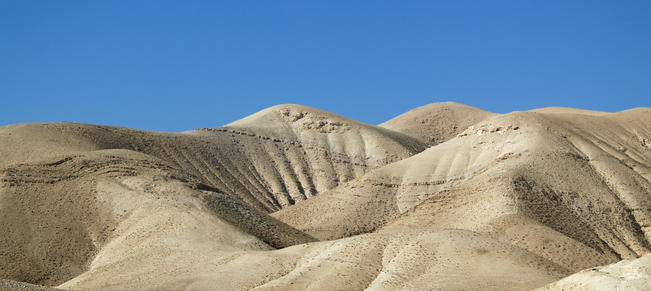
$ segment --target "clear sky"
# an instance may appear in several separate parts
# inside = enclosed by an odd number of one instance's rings
[[[456,101],[494,112],[507,112],[549,106],[564,106],[609,111],[651,105],[651,1],[255,1],[0,1],[0,124],[48,121],[70,121],[166,131],[180,131],[202,127],[216,127],[276,104],[296,103],[319,108],[376,125],[414,107],[434,102]]]

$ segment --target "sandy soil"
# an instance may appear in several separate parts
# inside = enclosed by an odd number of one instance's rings
[[[232,290],[257,289],[282,290],[362,290],[430,289],[447,290],[528,290],[536,288],[591,288],[600,282],[621,287],[648,286],[651,221],[651,108],[639,108],[613,113],[561,108],[549,108],[498,115],[455,102],[425,105],[375,127],[320,110],[298,105],[278,105],[222,127],[178,133],[153,132],[114,127],[71,123],[33,123],[0,127],[0,274],[0,287],[11,290],[40,290],[34,284],[74,290]],[[601,277],[624,277],[609,281]]]
[[[585,270],[543,287],[535,290],[648,290],[650,285],[651,275],[651,254],[647,254],[639,258],[622,261],[609,265],[592,268]]]

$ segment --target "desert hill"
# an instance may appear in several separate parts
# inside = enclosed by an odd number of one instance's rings
[[[362,175],[367,171],[407,157],[423,150],[426,146],[415,139],[400,133],[361,123],[318,110],[296,105],[285,105],[270,108],[225,127],[190,131],[183,134],[154,132],[115,127],[68,123],[20,124],[0,128],[0,166],[18,162],[38,161],[42,158],[65,154],[74,154],[103,149],[125,149],[142,152],[175,164],[186,172],[199,178],[205,183],[231,195],[237,196],[260,210],[270,212],[306,199],[320,192]],[[260,119],[261,127],[246,127],[247,121]],[[295,115],[301,115],[299,119],[293,120]]]
[[[651,193],[649,166],[651,158],[646,136],[651,135],[651,116],[645,108],[601,117],[572,114],[551,114],[519,112],[491,117],[469,128],[454,138],[411,157],[382,167],[302,204],[282,210],[272,215],[320,239],[333,239],[362,233],[429,226],[472,230],[528,250],[574,271],[597,265],[611,263],[623,258],[633,258],[649,252]]]
[[[470,106],[454,102],[443,102],[441,103],[433,103],[413,109],[398,116],[379,125],[381,127],[401,132],[417,138],[423,142],[430,146],[435,145],[448,140],[472,125],[495,114]]]
[[[651,278],[651,254],[647,254],[639,258],[622,261],[609,265],[588,269],[543,287],[535,290],[638,290],[643,290],[648,289]]]
[[[230,138],[241,153],[235,152],[250,165],[258,179],[266,182],[267,191],[273,202],[268,208],[273,211],[306,199],[318,193],[332,188],[362,175],[367,171],[402,159],[424,150],[426,146],[416,139],[398,132],[359,122],[320,110],[303,106],[290,104],[274,106],[219,128],[213,129],[201,129],[188,132],[188,134],[221,139]]]
[[[20,290],[42,288],[29,283],[74,290],[306,290],[394,290],[399,289],[488,290],[585,287],[600,280],[585,272],[557,281],[576,272],[614,263],[608,274],[628,274],[628,265],[644,269],[651,246],[651,108],[637,108],[616,113],[592,112],[567,108],[551,108],[498,115],[457,103],[428,104],[375,127],[310,107],[295,105],[274,106],[224,126],[177,133],[153,132],[116,127],[69,123],[33,123],[0,127],[0,280],[0,286]],[[650,277],[639,270],[627,287],[645,286]]]
[[[564,107],[543,107],[545,108],[540,108],[529,110],[531,112],[543,113],[554,114],[578,114],[583,115],[602,116],[608,115],[612,114],[608,112],[589,110],[572,108]]]
[[[151,290],[167,289],[180,290],[240,290],[244,289],[267,290],[359,290],[367,288],[373,290],[384,290],[428,288],[435,284],[445,289],[502,289],[506,288],[527,289],[540,286],[560,278],[568,272],[564,268],[519,248],[467,231],[438,229],[427,229],[418,231],[375,233],[329,241],[308,243],[277,250],[223,250],[216,248],[203,255],[193,255],[190,250],[176,249],[178,261],[173,264],[153,255],[161,250],[155,249],[148,255],[139,256],[137,260],[130,259],[106,264],[111,258],[104,256],[94,262],[89,271],[59,286],[64,289],[84,289],[103,290],[101,288]],[[468,274],[476,275],[461,282],[457,279]],[[420,260],[424,256],[431,260]]]
[[[311,237],[272,218],[235,197],[224,194],[185,174],[171,164],[141,153],[125,150],[100,150],[82,154],[62,157],[40,163],[18,164],[4,168],[0,173],[2,184],[0,188],[0,216],[2,221],[0,259],[2,277],[39,284],[56,285],[79,275],[107,252],[117,248],[121,251],[109,255],[111,261],[129,260],[131,256],[150,254],[156,256],[169,252],[172,246],[184,242],[184,247],[196,252],[204,252],[208,249],[231,250],[268,249],[315,241]],[[134,253],[134,248],[141,248],[144,254]],[[146,246],[155,243],[158,248]]]

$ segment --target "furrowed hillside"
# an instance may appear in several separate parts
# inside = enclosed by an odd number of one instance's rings
[[[554,107],[498,115],[457,103],[447,102],[427,105],[407,112],[377,127],[316,109],[298,105],[277,105],[224,126],[177,133],[154,132],[117,127],[71,123],[31,123],[0,127],[0,288],[15,290],[154,290],[410,290],[416,289],[473,290],[589,289],[598,286],[644,290],[650,283],[648,255],[651,250],[651,108],[638,108],[612,113]]]

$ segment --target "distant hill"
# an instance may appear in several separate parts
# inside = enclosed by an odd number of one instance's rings
[[[454,102],[444,102],[442,103],[434,103],[413,109],[379,125],[381,127],[401,132],[414,137],[431,146],[441,143],[450,139],[466,129],[466,128],[495,114],[477,108]]]

